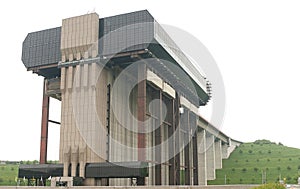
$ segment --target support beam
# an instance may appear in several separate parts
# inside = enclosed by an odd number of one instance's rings
[[[191,112],[190,115],[190,124],[192,135],[192,140],[191,138],[192,146],[192,155],[193,165],[192,163],[193,169],[193,185],[198,185],[198,152],[197,133],[198,135],[197,130],[196,120],[196,116],[195,114]]]
[[[228,149],[229,147],[227,143],[222,143],[222,159],[226,159],[230,156],[228,154]]]
[[[174,121],[175,128],[174,132],[175,136],[175,142],[174,140],[175,146],[175,183],[173,184],[178,185],[180,185],[180,132],[179,123],[180,115],[179,111],[180,101],[179,96],[180,95],[176,94],[176,98],[174,104],[174,111],[175,123]]]
[[[155,160],[158,164],[155,165],[155,185],[160,185],[162,184],[161,173],[161,157],[162,153],[161,146],[161,139],[162,141],[161,130],[163,126],[164,126],[161,120],[162,114],[162,92],[159,90],[153,92],[155,93],[154,95],[157,100],[158,98],[159,104],[156,105],[154,114],[158,119],[157,121],[156,119],[155,142]]]
[[[141,161],[145,161],[146,159],[146,140],[145,142],[146,137],[144,132],[145,130],[146,110],[146,64],[142,63],[138,65],[138,81],[140,81],[137,86],[137,106],[138,126],[138,160]],[[145,185],[145,178],[138,178],[137,181],[137,185]]]
[[[169,101],[165,101],[167,108],[168,114],[167,118],[173,118],[171,119],[170,120],[171,126],[168,127],[168,137],[169,159],[169,185],[175,185],[176,181],[175,158],[175,138],[174,134],[175,130],[175,118],[174,103],[174,99],[173,99]],[[168,113],[171,112],[171,115]]]
[[[217,139],[215,142],[215,168],[217,169],[221,169],[222,167],[222,145],[221,140]]]
[[[189,138],[190,132],[189,113],[189,110],[185,108],[183,114],[181,114],[181,128],[184,132],[183,135],[183,142],[185,146],[184,149],[184,155],[185,175],[184,184],[186,185],[190,185],[190,142]]]
[[[197,134],[198,150],[198,184],[206,186],[207,184],[207,176],[206,153],[206,131],[204,130],[200,130],[202,131],[196,131],[198,132]]]
[[[44,81],[43,93],[42,110],[42,115],[41,128],[41,132],[40,151],[40,164],[46,164],[47,162],[47,152],[48,134],[48,128],[49,110],[49,96],[46,95],[46,86],[47,82],[45,78]]]
[[[206,157],[207,163],[206,161],[207,173],[207,180],[214,180],[216,178],[215,175],[215,168],[216,170],[215,161],[215,144],[214,139],[215,141],[215,136],[210,134],[207,134],[206,139]]]

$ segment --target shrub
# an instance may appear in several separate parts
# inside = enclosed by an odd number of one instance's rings
[[[240,149],[239,152],[241,154],[244,152]]]
[[[257,172],[258,170],[257,166],[256,168],[255,166],[254,171]]]
[[[291,167],[289,166],[287,166],[287,170],[291,170]]]
[[[243,168],[242,171],[245,172],[248,170],[245,168]]]
[[[232,168],[232,172],[236,171],[235,170],[235,168]]]
[[[285,189],[284,185],[279,184],[275,184],[271,183],[269,184],[262,185],[260,186],[252,188],[254,189]]]
[[[277,170],[281,170],[281,167],[277,167]]]
[[[251,150],[249,150],[248,153],[250,154],[254,151]]]
[[[268,153],[271,154],[272,153],[271,150],[268,150]]]

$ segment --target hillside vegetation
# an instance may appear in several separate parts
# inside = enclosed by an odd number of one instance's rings
[[[211,185],[218,184],[216,185],[229,184],[250,184],[273,183],[278,183],[280,179],[288,183],[293,184],[297,183],[297,180],[300,173],[300,149],[292,148],[284,146],[280,143],[279,144],[273,143],[267,140],[258,140],[252,143],[245,143],[241,145],[231,154],[229,158],[223,161],[223,168],[216,171],[216,179],[207,183]]]
[[[240,146],[231,154],[229,158],[223,161],[223,169],[216,171],[216,179],[207,183],[210,185],[237,184],[250,184],[273,183],[278,183],[280,178],[282,180],[286,179],[286,183],[293,184],[297,183],[297,179],[300,173],[300,149],[296,149],[273,143],[267,140],[259,140],[252,143],[245,143]],[[35,164],[39,162],[35,161],[28,161],[22,162],[7,162],[4,164],[0,164],[0,186],[16,185],[15,179],[18,174],[18,164]],[[57,163],[56,161],[48,163]],[[21,182],[21,185],[26,184]],[[268,188],[270,185],[266,185]]]
[[[4,161],[0,161],[0,186],[16,186],[16,178],[18,175],[19,164],[36,164],[39,162],[36,160],[32,161],[22,161],[18,162]],[[21,179],[20,182],[20,186],[28,185],[26,184],[28,183],[24,183],[23,179]],[[58,161],[51,161],[51,160],[47,162],[50,163],[58,163]]]

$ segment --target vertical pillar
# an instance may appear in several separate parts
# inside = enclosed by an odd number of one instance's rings
[[[174,140],[175,146],[175,185],[180,185],[180,135],[179,137],[180,133],[179,122],[180,116],[179,109],[180,103],[178,94],[176,94],[176,97],[174,105],[174,109],[175,123],[174,122],[175,128],[174,132],[175,136],[175,142]]]
[[[217,139],[215,143],[215,168],[217,169],[221,169],[222,167],[222,143],[221,145],[222,141],[219,139]]]
[[[228,144],[227,143],[223,143],[222,146],[222,159],[227,159],[228,157]]]
[[[182,120],[180,124],[182,126],[180,126],[184,132],[183,135],[183,144],[185,145],[184,148],[184,161],[185,169],[184,174],[185,178],[184,179],[184,184],[186,185],[190,185],[190,151],[189,134],[190,130],[189,125],[189,111],[188,109],[184,109],[184,113],[182,114],[181,115],[181,120]]]
[[[206,153],[206,131],[204,130],[201,131],[195,131],[199,133],[197,133],[198,150],[198,184],[201,185],[207,185],[207,176]]]
[[[137,106],[138,126],[138,160],[141,161],[145,161],[146,159],[146,151],[145,146],[146,148],[145,133],[144,134],[145,129],[146,111],[146,79],[145,81],[146,75],[146,65],[142,63],[138,65],[138,80],[139,82],[137,86]],[[145,178],[138,178],[137,181],[137,185],[145,185]]]
[[[155,125],[157,129],[155,131],[155,160],[157,163],[155,166],[155,185],[160,185],[162,184],[161,173],[161,157],[162,153],[161,148],[161,130],[163,126],[163,124],[161,120],[162,110],[162,94],[160,90],[154,91],[155,95],[154,96],[159,100],[159,104],[155,108],[155,112],[156,116],[158,119],[156,123],[159,125]]]
[[[40,152],[40,164],[46,164],[47,162],[47,151],[48,133],[48,128],[49,110],[49,96],[46,95],[46,86],[47,82],[45,77],[44,81],[43,92],[42,111],[41,131]]]
[[[210,134],[206,136],[206,150],[207,170],[207,180],[214,180],[215,178],[215,141],[214,143],[215,138],[214,135]]]
[[[198,185],[198,155],[197,133],[198,128],[196,122],[196,116],[195,114],[191,112],[190,117],[190,124],[192,135],[192,154],[193,165],[192,163],[193,169],[193,185]]]
[[[170,100],[169,102],[169,100],[165,102],[167,105],[167,110],[171,112],[171,114],[168,113],[168,117],[172,118],[170,120],[171,125],[172,126],[168,127],[168,142],[169,154],[168,152],[169,158],[169,185],[175,185],[176,181],[175,161],[175,138],[174,134],[175,130],[175,118],[174,103],[174,99]]]

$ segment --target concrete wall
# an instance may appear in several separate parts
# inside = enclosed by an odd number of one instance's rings
[[[71,164],[71,176],[85,176],[85,167],[86,163],[109,161],[113,162],[130,161],[145,161],[149,163],[149,176],[144,180],[145,185],[168,184],[170,180],[169,169],[169,159],[164,157],[168,156],[170,144],[168,137],[168,127],[175,127],[175,119],[179,119],[178,140],[170,141],[180,148],[178,159],[173,164],[178,172],[175,174],[177,184],[193,184],[194,180],[198,181],[199,185],[206,185],[208,180],[216,179],[215,170],[222,168],[222,158],[226,158],[239,142],[230,142],[229,138],[198,115],[198,108],[182,96],[177,95],[175,89],[144,65],[142,70],[146,74],[142,85],[135,80],[142,75],[139,65],[138,73],[128,70],[124,71],[117,64],[111,68],[104,68],[102,64],[92,63],[93,58],[97,57],[98,47],[99,16],[94,13],[86,15],[65,19],[62,24],[61,41],[62,64],[60,84],[62,103],[60,150],[60,162],[64,163],[64,176],[68,176],[68,169]],[[174,115],[178,108],[173,106],[168,119],[173,119],[168,121],[160,119],[163,112],[162,108],[164,104],[162,96],[167,96],[172,102],[179,101],[179,105],[185,111],[175,116]],[[118,186],[127,186],[131,182],[127,179],[109,179],[109,185]],[[85,185],[98,185],[96,179],[85,179]],[[197,138],[196,148],[198,152],[193,151],[191,139],[192,135]],[[194,166],[198,161],[198,180],[194,178]],[[89,63],[72,64],[72,61],[90,59]],[[139,132],[141,128],[157,128],[159,129],[146,131],[145,134]],[[158,150],[153,148],[164,141],[168,141]],[[190,114],[197,117],[194,122],[190,122]],[[160,104],[150,103],[158,99]],[[76,169],[79,164],[79,173],[76,173]],[[195,134],[190,131],[195,131]]]

